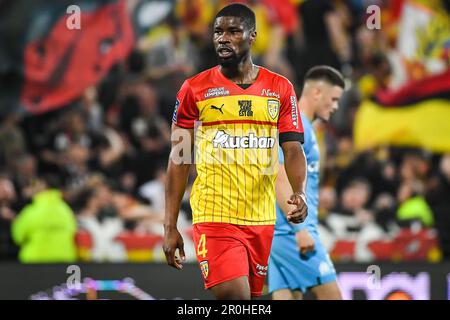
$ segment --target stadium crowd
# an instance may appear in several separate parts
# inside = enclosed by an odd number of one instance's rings
[[[210,22],[216,9],[227,1],[179,0],[166,18],[138,39],[133,50],[125,61],[114,66],[101,82],[85,90],[82,96],[60,110],[34,116],[12,112],[0,118],[0,260],[43,261],[74,261],[80,258],[74,240],[76,233],[84,230],[92,237],[91,261],[125,261],[127,257],[126,247],[115,239],[124,233],[163,235],[165,170],[170,146],[170,127],[176,91],[187,77],[217,64],[212,46]],[[435,262],[450,256],[450,154],[437,153],[421,148],[382,145],[365,150],[356,149],[353,137],[355,114],[363,99],[369,98],[379,89],[396,88],[415,77],[423,76],[426,71],[414,66],[407,72],[400,72],[396,44],[399,20],[397,1],[375,2],[382,7],[382,30],[371,30],[365,25],[368,17],[364,1],[280,1],[247,1],[257,13],[258,40],[254,51],[256,63],[284,75],[293,82],[299,96],[305,71],[314,65],[327,64],[341,70],[348,81],[348,87],[329,128],[315,123],[322,152],[320,202],[320,232],[327,249],[332,250],[338,241],[354,241],[354,252],[351,256],[332,254],[332,258],[362,261],[370,261],[381,258],[368,249],[369,243],[395,240],[405,229],[415,235],[424,232],[439,244],[421,258]],[[182,207],[180,229],[188,235],[191,228],[189,194],[187,190]],[[38,247],[19,251],[30,240],[50,244],[46,248]],[[48,250],[60,251],[63,255],[46,255]],[[187,258],[196,259],[192,249]],[[192,167],[191,183],[196,175]]]

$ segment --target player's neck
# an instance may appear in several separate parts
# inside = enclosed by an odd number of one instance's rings
[[[226,66],[220,66],[220,72],[227,78],[233,82],[237,84],[251,84],[255,82],[258,74],[259,68],[254,65],[250,56],[241,61],[238,65],[234,66],[224,67]]]
[[[311,122],[313,122],[314,118],[314,111],[312,107],[312,105],[305,96],[302,95],[299,101],[299,107],[303,115]]]

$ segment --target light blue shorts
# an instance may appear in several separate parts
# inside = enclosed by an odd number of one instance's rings
[[[306,255],[301,255],[296,242],[295,234],[283,234],[274,236],[268,266],[268,283],[270,292],[282,289],[299,290],[306,292],[309,288],[334,281],[336,280],[336,272],[333,264],[327,252],[321,243],[317,234],[310,232],[315,242],[315,246],[314,251],[310,252]]]

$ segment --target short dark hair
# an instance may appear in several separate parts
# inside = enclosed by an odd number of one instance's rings
[[[216,15],[214,20],[220,17],[228,16],[240,18],[240,19],[249,30],[256,30],[256,20],[254,12],[247,6],[243,4],[237,3],[233,3],[221,9]]]
[[[322,80],[328,82],[329,84],[336,85],[345,90],[345,83],[342,75],[339,71],[332,67],[325,65],[319,65],[313,67],[309,69],[305,76],[304,81],[305,82],[309,80]]]

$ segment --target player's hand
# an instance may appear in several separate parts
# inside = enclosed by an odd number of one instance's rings
[[[299,248],[301,254],[305,254],[309,252],[314,250],[315,245],[315,241],[314,240],[306,229],[303,229],[296,233],[296,236],[297,244]]]
[[[291,196],[287,203],[296,207],[287,213],[287,220],[290,222],[295,223],[299,223],[303,222],[306,218],[308,213],[308,210],[306,202],[306,198],[304,193],[297,192],[292,195]]]
[[[166,258],[168,265],[180,270],[183,268],[182,264],[185,260],[184,244],[182,236],[176,228],[171,229],[165,229],[163,248]],[[178,249],[179,256],[176,255],[176,250]]]

